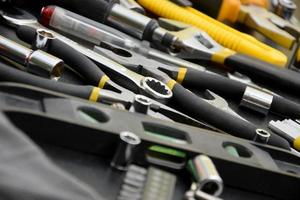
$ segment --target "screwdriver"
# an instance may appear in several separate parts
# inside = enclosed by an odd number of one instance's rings
[[[118,34],[113,32],[103,35],[100,30],[104,26],[94,21],[69,11],[56,6],[47,6],[42,9],[41,14],[41,21],[48,26],[82,39],[93,43],[94,44],[98,45],[102,42],[109,42],[115,40],[115,44],[121,44],[120,47],[131,48],[127,46],[123,46],[123,40],[117,39]],[[283,88],[287,91],[293,94],[300,89],[300,80],[298,74],[286,69],[280,69],[266,63],[241,55],[235,54],[228,49],[222,47],[222,51],[215,53],[212,57],[213,61],[224,64],[229,67],[231,67],[235,70],[253,77],[259,77],[264,80]],[[185,66],[190,67],[188,62],[186,66],[181,64],[181,67]],[[222,55],[229,55],[225,58],[222,58]],[[130,41],[125,43],[130,44]],[[227,51],[231,54],[226,54]]]
[[[106,1],[102,0],[95,1],[91,0],[87,0],[83,2],[79,0],[69,1],[71,0],[51,0],[48,2],[66,8],[74,12],[94,20],[117,28],[142,40],[148,40],[152,42],[157,41],[165,46],[171,43],[174,38],[172,34],[170,34],[164,29],[159,27],[156,21],[145,16],[125,8],[111,0]],[[266,48],[263,44],[259,45],[256,43],[243,39],[243,37],[238,36],[218,26],[198,17],[182,8],[168,1],[136,1],[145,7],[142,3],[147,2],[151,4],[157,5],[159,9],[171,15],[184,16],[201,25],[200,28],[207,32],[219,43],[238,52],[253,56],[267,62],[282,66],[287,62],[287,57],[282,53],[270,47]],[[169,8],[165,6],[166,3],[170,3],[183,10],[183,11]],[[165,7],[162,9],[159,8],[161,6]]]
[[[285,48],[291,49],[293,45],[296,41],[295,37],[284,30],[286,25],[286,27],[295,29],[299,33],[300,28],[298,28],[287,21],[270,12],[266,8],[267,3],[263,0],[249,0],[245,1],[235,0],[214,0],[213,2],[209,1],[197,0],[191,0],[193,3],[193,7],[221,21],[225,21],[227,20],[233,23],[241,23],[247,26],[256,30]],[[280,27],[281,23],[285,26],[281,27]]]

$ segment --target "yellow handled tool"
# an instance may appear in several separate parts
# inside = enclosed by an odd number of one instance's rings
[[[287,57],[282,53],[274,49],[270,48],[265,48],[264,49],[265,45],[257,45],[258,41],[255,43],[244,38],[246,36],[242,36],[235,34],[227,29],[221,27],[216,24],[210,21],[214,19],[207,20],[208,16],[202,17],[193,13],[188,10],[177,5],[169,1],[165,0],[138,0],[138,3],[142,5],[143,7],[160,16],[173,19],[187,23],[195,26],[207,32],[211,37],[224,46],[240,53],[252,56],[267,62],[274,64],[278,66],[284,66],[287,61]]]

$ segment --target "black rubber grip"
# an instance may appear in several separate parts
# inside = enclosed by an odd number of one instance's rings
[[[113,5],[114,4],[120,2],[117,0],[47,0],[48,3],[62,7],[91,19],[95,20],[96,21],[104,23],[106,20],[110,12]]]
[[[105,75],[103,71],[92,61],[88,58],[76,50],[65,43],[57,39],[53,39],[55,40],[52,40],[47,51],[49,53],[61,59],[68,65],[76,71],[85,78],[88,83],[95,86],[98,86],[99,82],[100,79]],[[22,40],[30,44],[32,44],[35,39],[35,35],[36,31],[35,29],[27,26],[20,26],[17,30],[17,36]]]
[[[276,96],[274,96],[273,99],[270,110],[271,112],[282,115],[282,116],[287,117],[294,119],[300,119],[300,105],[294,102],[284,98]]]
[[[190,0],[192,3],[194,8],[214,18],[218,18],[219,13],[221,9],[224,0]]]
[[[187,90],[179,84],[175,84],[173,90],[173,96],[172,100],[175,106],[176,105],[185,113],[196,119],[201,120],[223,131],[235,136],[249,140],[253,140],[256,134],[256,129],[257,129],[256,125],[238,118],[219,109],[211,105],[200,98],[191,92]],[[291,149],[289,143],[283,138],[275,134],[271,134],[268,144],[287,149]]]
[[[277,86],[292,94],[299,94],[300,90],[300,74],[294,72],[287,69],[281,69],[271,64],[256,59],[248,56],[239,54],[234,55],[230,56],[226,59],[224,64],[243,74],[247,75],[255,80],[261,81],[272,85],[273,86]]]
[[[70,95],[85,99],[89,99],[91,92],[92,91],[94,87],[90,86],[84,86],[68,84],[49,80],[21,71],[2,63],[0,63],[0,79],[1,81],[5,81],[21,83],[39,87],[50,90]]]
[[[158,22],[154,19],[152,19],[147,25],[144,30],[143,33],[142,39],[145,40],[152,41],[153,35],[154,32],[157,27],[159,27]]]
[[[225,96],[231,99],[238,101],[241,99],[247,86],[243,83],[221,76],[205,72],[197,71],[199,70],[188,69],[186,73],[185,77],[182,83],[182,85],[189,87],[194,88],[208,89],[220,95]]]

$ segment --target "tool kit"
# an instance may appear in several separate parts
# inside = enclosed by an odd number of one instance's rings
[[[224,200],[300,200],[300,25],[300,16],[297,8],[300,4],[298,0],[93,0],[1,0],[0,5],[0,177],[0,199],[7,200]]]

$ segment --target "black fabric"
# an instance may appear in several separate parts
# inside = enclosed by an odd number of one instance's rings
[[[51,41],[51,42],[47,52],[61,59],[68,65],[73,69],[76,71],[85,78],[88,83],[95,86],[98,86],[99,82],[100,79],[105,75],[99,67],[93,62],[88,58],[73,48],[57,39],[55,39]],[[36,29],[26,26],[20,26],[17,30],[17,36],[22,40],[27,43],[32,44],[35,39],[35,37]]]
[[[7,200],[87,200],[99,200],[104,199],[96,193],[85,184],[53,164],[29,138],[11,124],[1,112],[0,115],[0,193],[0,198]]]
[[[39,87],[50,90],[67,94],[86,99],[89,99],[90,94],[94,87],[90,86],[84,86],[68,84],[54,81],[43,78],[21,71],[7,65],[0,62],[0,81],[8,81],[12,82],[23,83]]]
[[[238,118],[231,115],[219,109],[216,109],[215,107],[204,101],[194,94],[185,89],[184,87],[176,83],[172,91],[173,91],[173,97],[174,105],[178,105],[184,113],[185,113],[196,119],[201,120],[211,125],[232,135],[246,139],[253,140],[255,135],[255,132],[258,127],[251,123]],[[272,134],[268,142],[268,144],[284,148],[289,150],[290,146],[288,142],[283,138],[275,134]]]
[[[296,73],[293,71],[286,69],[281,69],[273,65],[256,59],[248,56],[239,54],[237,54],[228,57],[225,61],[225,65],[232,68],[237,71],[243,74],[247,75],[255,80],[259,79],[263,82],[271,84],[275,87],[276,86],[292,94],[295,94],[299,96],[300,90],[300,74]]]

